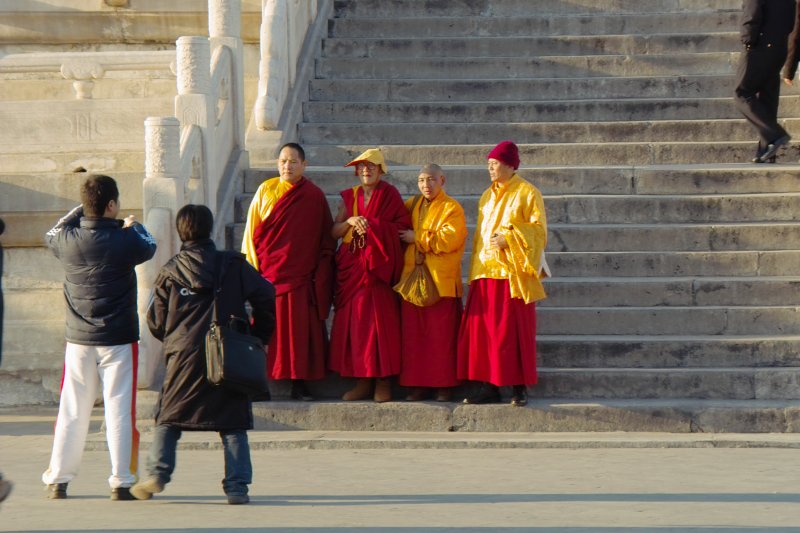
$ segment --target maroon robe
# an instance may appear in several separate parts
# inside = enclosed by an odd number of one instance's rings
[[[331,235],[333,222],[327,200],[321,189],[304,177],[288,191],[279,198],[268,217],[255,229],[253,237],[261,275],[273,283],[276,293],[276,329],[268,348],[268,376],[273,379],[298,379],[315,380],[324,378],[327,347],[326,321],[331,305],[333,281],[333,258],[335,242]]]
[[[353,213],[354,203],[357,214],[367,219],[369,228],[365,239],[354,238],[350,243],[342,243],[336,254],[337,277],[334,298],[335,312],[331,335],[330,368],[345,377],[387,377],[400,373],[401,347],[399,300],[392,287],[399,280],[403,267],[404,246],[399,239],[399,231],[412,228],[410,216],[397,189],[388,183],[380,182],[373,191],[369,204],[365,207],[362,187],[342,191],[341,196],[348,213]],[[359,247],[359,241],[363,242],[363,248]]]

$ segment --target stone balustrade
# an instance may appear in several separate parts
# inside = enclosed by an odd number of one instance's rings
[[[297,67],[307,31],[317,18],[318,0],[263,0],[261,35],[260,45],[261,49],[261,56],[258,95],[255,106],[254,115],[257,128],[261,130],[277,130],[291,88],[296,81]]]
[[[38,76],[47,77],[59,73],[64,79],[72,82],[76,99],[91,99],[95,80],[103,78],[110,72],[170,71],[176,74],[175,51],[116,51],[114,52],[71,52],[10,54],[0,58],[0,77],[24,76],[28,79],[34,79]]]
[[[240,34],[241,0],[209,0],[209,37],[185,36],[177,40],[176,57],[177,95],[175,99],[175,117],[150,117],[145,122],[145,178],[143,186],[143,214],[146,225],[158,242],[156,258],[138,268],[139,286],[139,306],[141,327],[139,382],[144,388],[158,380],[160,345],[148,332],[144,319],[153,283],[161,266],[179,250],[180,242],[174,227],[174,218],[179,208],[189,203],[206,204],[215,215],[214,240],[222,247],[226,223],[233,218],[234,197],[241,187],[241,176],[248,163],[247,153],[244,149],[243,55]]]

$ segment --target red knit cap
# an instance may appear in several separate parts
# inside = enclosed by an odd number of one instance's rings
[[[502,141],[488,154],[487,159],[495,159],[510,166],[516,171],[519,167],[520,161],[518,149],[517,145],[511,141]]]

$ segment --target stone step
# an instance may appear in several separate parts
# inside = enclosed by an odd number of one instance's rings
[[[679,251],[692,252],[753,250],[800,250],[800,224],[776,223],[767,224],[751,223],[747,224],[712,224],[615,225],[611,224],[567,225],[549,224],[548,251],[572,252],[639,251]]]
[[[304,104],[304,121],[308,127],[316,123],[379,123],[385,129],[396,124],[401,124],[484,123],[572,122],[689,121],[720,119],[741,119],[730,98],[624,99],[583,100],[526,102],[491,102],[479,101],[451,103],[447,102],[408,103],[382,102],[308,102]],[[800,96],[783,96],[780,103],[783,116],[800,116]],[[447,139],[448,133],[443,124],[442,138]]]
[[[787,400],[800,398],[800,367],[789,368],[745,369],[710,368],[705,369],[540,369],[540,382],[530,390],[530,395],[539,398],[609,399],[637,398],[642,399],[682,399],[686,398],[732,400]]]
[[[601,402],[568,398],[543,399],[531,398],[526,408],[512,408],[508,405],[464,405],[460,403],[414,402],[393,401],[388,403],[327,401],[307,402],[281,401],[253,403],[255,430],[289,430],[356,431],[380,432],[387,431],[497,432],[610,431],[661,431],[673,433],[712,432],[771,432],[780,433],[800,431],[800,417],[795,402],[783,400],[707,400],[667,399],[605,400]],[[140,390],[137,399],[137,420],[146,423],[153,420],[158,393]],[[398,398],[404,397],[404,391],[398,389]]]
[[[299,125],[300,142],[310,144],[366,144],[377,141],[386,144],[486,144],[498,139],[511,138],[518,143],[604,143],[610,140],[617,142],[711,142],[723,139],[730,141],[753,141],[754,129],[741,119],[693,120],[673,120],[594,122],[478,123],[445,122],[433,123],[397,123],[389,125],[372,123],[306,123]],[[791,119],[782,121],[789,132],[800,131],[800,120]]]
[[[713,307],[593,307],[540,307],[537,311],[537,334],[546,335],[702,335],[800,335],[800,307],[793,306]]]
[[[315,69],[316,78],[329,79],[425,79],[450,80],[538,78],[638,77],[655,76],[725,75],[732,76],[739,57],[738,48],[728,52],[686,54],[583,56],[565,56],[521,58],[505,58],[501,61],[491,58],[406,58],[369,61],[362,58],[317,58]]]
[[[544,196],[548,224],[621,224],[753,222],[791,222],[800,221],[800,193],[782,193],[784,194],[691,196],[633,196],[627,195],[589,196]],[[474,194],[469,196],[454,195],[464,209],[468,224],[476,224],[479,196]],[[246,221],[247,211],[254,195],[250,192],[236,196],[234,220],[241,222]],[[328,200],[333,213],[341,200],[338,195],[329,195]]]
[[[696,12],[689,16],[684,13],[588,13],[584,12],[564,15],[545,14],[540,16],[536,13],[525,13],[510,17],[464,16],[457,17],[403,16],[379,19],[370,16],[338,18],[329,20],[329,36],[333,38],[433,38],[470,36],[479,37],[501,36],[506,37],[534,35],[538,36],[561,35],[650,35],[658,33],[684,34],[700,34],[730,30],[738,26],[740,15],[739,11],[716,11]]]
[[[692,194],[730,194],[799,192],[797,176],[800,171],[799,165],[707,164],[644,166],[575,166],[574,162],[569,166],[536,166],[523,163],[518,173],[535,184],[546,195],[573,194],[667,194],[687,195]],[[485,164],[467,165],[443,165],[447,178],[447,191],[452,195],[469,195],[485,189],[490,184]],[[340,166],[315,166],[315,159],[309,159],[306,175],[330,195],[357,184],[352,168]],[[385,179],[405,195],[418,194],[417,181],[420,165],[408,166],[392,165]],[[244,190],[253,194],[262,182],[278,175],[275,169],[254,168],[246,171]],[[444,162],[432,152],[430,161]]]
[[[733,93],[734,80],[732,76],[727,75],[689,75],[685,76],[637,77],[540,78],[487,80],[483,79],[462,80],[398,79],[313,79],[310,83],[310,100],[315,101],[389,102],[406,102],[410,103],[474,101],[480,99],[493,102],[512,101],[542,101],[637,98],[659,98],[668,99],[705,97],[710,98],[730,98]]]
[[[322,44],[322,57],[335,58],[367,58],[375,60],[416,57],[425,58],[512,58],[551,56],[628,55],[668,54],[677,52],[710,53],[735,51],[740,44],[737,32],[725,32],[696,34],[614,35],[588,36],[534,36],[460,37],[395,39],[337,38],[326,38]]]
[[[554,308],[571,307],[649,307],[766,306],[790,306],[800,302],[800,278],[784,277],[763,277],[753,278],[737,277],[716,277],[694,278],[689,277],[609,278],[554,277],[546,280],[545,288],[549,297],[542,302],[540,307]]]
[[[598,252],[557,252],[548,250],[547,259],[554,276],[558,278],[579,277],[590,275],[601,277],[637,277],[650,276],[654,277],[685,276],[705,277],[724,276],[781,276],[794,271],[794,266],[800,259],[800,250],[760,251],[710,251],[688,252],[619,252],[614,250]]]
[[[577,159],[589,166],[614,165],[644,166],[669,164],[684,165],[700,162],[711,163],[749,163],[755,152],[756,144],[754,140],[749,142],[739,141],[713,142],[648,142],[579,144],[573,143],[519,144],[520,159],[527,164],[562,166],[574,165]],[[478,145],[378,145],[383,151],[389,168],[396,165],[420,166],[436,160],[451,165],[476,165],[484,162],[494,144]],[[377,144],[364,145],[305,145],[305,151],[310,161],[344,165],[366,149]],[[779,161],[794,164],[800,159],[800,147],[793,145],[779,154]]]
[[[453,0],[445,2],[437,0],[424,0],[412,2],[405,0],[334,0],[335,17],[340,18],[350,17],[397,18],[416,16],[435,17],[462,17],[466,16],[507,17],[529,16],[533,12],[539,15],[550,14],[569,14],[648,13],[687,13],[727,10],[741,10],[740,0],[572,0],[568,2],[544,0]]]
[[[537,335],[537,363],[546,368],[649,368],[770,367],[800,367],[800,337],[771,335],[763,336],[631,336],[615,335],[593,336],[569,336]]]

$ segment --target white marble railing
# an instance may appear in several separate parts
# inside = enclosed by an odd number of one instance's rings
[[[297,66],[307,31],[316,20],[318,8],[318,0],[262,0],[262,20],[260,38],[261,59],[260,64],[258,94],[254,110],[254,117],[257,128],[261,130],[277,130],[291,87],[295,84]]]
[[[177,41],[176,65],[178,94],[175,99],[175,117],[149,117],[145,123],[145,178],[143,186],[143,215],[146,226],[158,241],[157,257],[137,269],[139,281],[139,306],[141,330],[139,378],[140,386],[147,387],[157,380],[161,349],[159,343],[148,334],[144,319],[153,283],[160,267],[180,249],[180,242],[173,222],[179,208],[189,203],[206,204],[215,215],[214,239],[220,247],[224,244],[225,227],[232,219],[234,199],[241,183],[241,176],[248,163],[244,142],[243,50],[240,32],[241,0],[209,0],[209,37],[180,37]]]
[[[117,71],[170,71],[175,74],[175,51],[116,51],[114,52],[72,52],[8,54],[0,58],[0,75],[23,75],[28,79],[34,78],[38,75],[60,74],[65,80],[71,80],[76,99],[91,99],[95,80],[105,77],[108,72]]]

